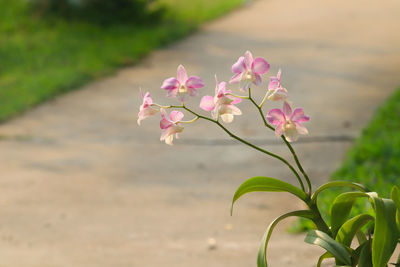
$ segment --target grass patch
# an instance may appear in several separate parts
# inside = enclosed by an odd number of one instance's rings
[[[114,25],[107,27],[77,21],[47,20],[36,18],[29,12],[26,0],[0,0],[0,16],[2,20],[0,27],[0,122],[61,93],[78,87],[89,81],[108,74],[120,67],[132,64],[154,49],[183,37],[195,29],[199,24],[216,17],[242,4],[243,0],[158,0],[167,6],[167,18],[160,23],[152,25]]]

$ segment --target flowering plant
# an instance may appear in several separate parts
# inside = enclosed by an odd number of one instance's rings
[[[310,121],[302,108],[292,108],[288,91],[281,83],[281,69],[276,76],[271,77],[265,95],[259,105],[250,92],[252,84],[259,86],[263,83],[261,75],[268,71],[270,66],[265,59],[258,57],[254,59],[251,53],[247,51],[244,57],[240,57],[232,67],[233,76],[230,81],[231,84],[240,83],[240,89],[247,95],[236,95],[231,90],[227,90],[227,83],[216,79],[215,96],[204,95],[200,102],[200,108],[211,113],[209,117],[195,112],[186,105],[189,96],[198,96],[198,89],[204,87],[204,83],[201,78],[194,76],[188,77],[186,70],[181,64],[178,68],[177,78],[169,78],[164,81],[161,87],[168,91],[167,96],[178,99],[181,104],[164,106],[153,102],[148,92],[142,95],[143,103],[138,114],[138,125],[144,119],[157,113],[161,113],[160,127],[162,131],[160,140],[172,146],[174,135],[177,139],[179,134],[183,132],[185,124],[193,123],[199,119],[203,119],[215,124],[230,136],[238,141],[280,161],[289,168],[297,178],[299,185],[295,186],[278,179],[262,176],[254,177],[247,180],[237,189],[233,197],[231,213],[235,202],[243,195],[255,191],[291,193],[305,203],[306,209],[289,212],[275,219],[268,227],[262,239],[259,249],[257,263],[259,267],[267,267],[267,246],[273,230],[280,221],[288,217],[295,216],[307,219],[313,222],[315,229],[308,231],[304,242],[320,246],[327,251],[318,259],[317,266],[321,266],[322,261],[328,258],[334,258],[336,266],[385,267],[390,260],[400,239],[400,189],[395,185],[392,190],[390,198],[382,198],[362,185],[356,183],[344,181],[332,181],[324,184],[313,191],[310,179],[301,164],[291,144],[301,136],[309,133],[303,123]],[[258,111],[265,127],[273,131],[289,149],[296,164],[296,167],[280,156],[243,139],[227,129],[223,123],[232,123],[235,116],[242,115],[241,110],[236,106],[243,100],[250,101]],[[324,220],[317,203],[318,195],[323,191],[334,187],[343,187],[352,189],[344,193],[338,195],[331,206],[330,215],[330,221]],[[362,213],[353,215],[351,211],[356,199],[367,199],[371,204],[374,213]],[[272,108],[265,116],[263,106],[268,101],[282,101],[282,109]],[[176,109],[181,109],[191,114],[195,117],[187,122],[183,120],[184,114]],[[400,256],[394,265],[400,266]],[[166,109],[174,109],[168,114]]]

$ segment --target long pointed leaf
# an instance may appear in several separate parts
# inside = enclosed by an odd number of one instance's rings
[[[333,258],[334,256],[330,253],[329,252],[325,252],[324,254],[320,256],[317,263],[317,267],[321,267],[321,265],[323,261],[324,260],[328,258]]]
[[[396,247],[399,236],[397,227],[396,222],[396,206],[393,200],[389,199],[384,199],[376,197],[372,197],[375,205],[376,218],[375,221],[374,235],[372,243],[372,261],[374,267],[385,267],[387,264]]]
[[[305,238],[305,242],[312,244],[314,244],[320,246],[326,250],[334,256],[336,260],[337,260],[342,264],[351,265],[351,256],[350,254],[344,246],[330,237],[330,236],[323,232],[318,230],[310,230]]]
[[[346,246],[350,246],[353,239],[357,232],[362,227],[370,221],[374,221],[374,217],[370,215],[366,214],[363,214],[356,216],[345,222],[340,228],[335,239],[340,243]]]
[[[359,258],[358,265],[360,267],[373,267],[372,263],[371,252],[371,243],[372,242],[368,241],[363,245]]]
[[[282,220],[289,217],[294,216],[312,219],[314,218],[313,212],[309,210],[298,210],[296,211],[290,212],[283,215],[277,218],[272,222],[271,222],[266,231],[264,235],[260,244],[258,253],[257,262],[257,266],[260,267],[266,267],[268,266],[267,261],[267,246],[270,239],[272,233],[276,225]]]
[[[399,232],[400,232],[400,190],[398,186],[393,186],[391,193],[391,198],[395,203],[397,207],[396,217],[396,221]]]
[[[316,203],[317,197],[319,193],[326,189],[334,187],[349,187],[354,188],[362,192],[369,192],[370,190],[364,186],[360,184],[346,181],[333,181],[324,184],[315,190],[314,194],[312,195],[312,199],[313,203]]]
[[[247,180],[237,189],[235,193],[232,201],[231,210],[232,215],[233,206],[237,199],[238,199],[243,195],[247,193],[259,191],[272,192],[288,192],[298,197],[305,202],[307,201],[307,194],[303,191],[297,187],[290,184],[274,178],[258,176],[259,177],[254,177]]]
[[[357,198],[363,197],[367,197],[371,196],[367,193],[359,192],[346,192],[348,193],[339,194],[341,195],[337,196],[332,205],[331,212],[331,226],[334,237],[336,237],[337,232],[342,225],[347,219],[349,215],[353,205]]]

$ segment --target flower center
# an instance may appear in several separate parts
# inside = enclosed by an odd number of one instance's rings
[[[290,131],[295,129],[296,127],[294,123],[290,120],[287,120],[285,124],[285,131]]]
[[[183,94],[187,92],[187,89],[185,85],[180,85],[179,89],[178,90],[179,93]]]

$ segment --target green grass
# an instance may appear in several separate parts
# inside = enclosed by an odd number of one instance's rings
[[[344,161],[339,169],[332,174],[332,180],[345,180],[360,183],[366,186],[371,190],[376,192],[382,197],[389,197],[391,189],[393,185],[400,185],[400,87],[375,113],[371,121],[363,130],[361,135],[356,141],[352,148],[348,151]],[[335,190],[327,190],[320,194],[318,200],[318,204],[324,213],[328,213],[331,204],[336,196],[345,191],[337,189]],[[292,227],[291,231],[297,231],[310,228],[310,224],[304,220],[301,220]],[[365,201],[362,201],[354,208],[354,212],[367,209],[370,207]]]
[[[117,25],[106,27],[80,22],[68,22],[60,20],[45,21],[34,17],[28,11],[26,0],[0,0],[0,121],[7,119],[27,109],[61,93],[78,87],[89,81],[111,73],[119,67],[133,64],[149,52],[156,48],[179,39],[191,32],[200,24],[218,16],[242,4],[243,0],[159,0],[168,7],[167,19],[161,23],[149,26],[141,25]]]

